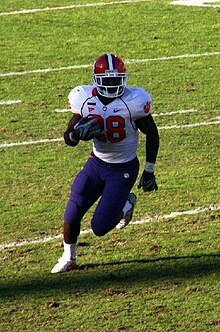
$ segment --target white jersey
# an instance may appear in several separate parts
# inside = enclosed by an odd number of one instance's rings
[[[108,163],[122,163],[127,162],[133,159],[137,156],[138,140],[139,132],[134,120],[148,116],[152,110],[152,101],[148,92],[141,88],[134,88],[126,87],[123,95],[115,99],[107,105],[104,105],[98,98],[95,86],[77,86],[69,94],[69,106],[74,114],[79,114],[84,117],[89,116],[97,118],[101,128],[101,134],[93,139],[93,153],[99,158]]]

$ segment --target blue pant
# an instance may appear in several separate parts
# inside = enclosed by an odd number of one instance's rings
[[[95,235],[100,236],[104,235],[116,226],[117,222],[117,218],[125,205],[127,198],[136,180],[139,169],[139,162],[137,157],[129,162],[121,164],[112,164],[104,162],[92,154],[85,164],[83,169],[76,177],[72,185],[71,190],[70,198],[67,205],[64,216],[64,222],[70,224],[76,242],[78,236],[80,232],[80,222],[84,215],[93,204],[101,197],[93,215],[91,222],[92,229]]]

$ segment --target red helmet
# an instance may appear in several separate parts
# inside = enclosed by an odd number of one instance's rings
[[[125,65],[121,58],[115,55],[111,54],[104,54],[99,57],[95,62],[93,66],[93,71],[94,75],[93,77],[93,81],[100,95],[110,98],[114,98],[120,96],[124,93],[127,77]]]

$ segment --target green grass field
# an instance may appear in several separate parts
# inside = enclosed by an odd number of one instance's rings
[[[150,332],[216,332],[220,330],[220,248],[219,244],[220,226],[219,212],[220,208],[220,160],[219,156],[220,90],[219,7],[204,7],[171,5],[171,1],[158,0],[122,3],[81,0],[77,1],[63,0],[22,1],[9,0],[0,2],[0,96],[1,218],[0,331],[22,331]],[[91,150],[91,142],[81,143],[74,150],[64,144],[61,139],[71,113],[54,111],[66,109],[68,92],[76,85],[92,83],[92,63],[100,55],[107,52],[115,53],[126,60],[130,86],[140,86],[149,91],[153,99],[155,121],[159,128],[161,143],[156,168],[156,173],[159,190],[150,194],[141,192],[135,183],[133,190],[138,197],[138,203],[134,213],[133,223],[123,230],[114,230],[101,239],[88,232],[94,207],[88,212],[83,221],[77,250],[79,266],[76,270],[65,274],[54,275],[49,272],[62,252],[62,234],[63,215],[72,181],[85,162]],[[144,139],[141,135],[138,153],[142,169],[144,166]],[[63,7],[82,4],[78,7],[36,11],[48,7]],[[19,12],[30,9],[34,12]]]

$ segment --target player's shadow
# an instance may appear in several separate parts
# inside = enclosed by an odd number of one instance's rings
[[[25,280],[20,280],[18,277],[13,280],[10,279],[0,287],[0,297],[11,298],[17,298],[21,296],[35,296],[39,294],[45,293],[49,296],[54,296],[54,291],[64,294],[69,292],[74,296],[75,292],[87,293],[88,292],[96,292],[113,287],[122,287],[128,289],[136,284],[142,287],[148,287],[156,284],[158,285],[168,281],[171,283],[181,282],[182,279],[188,279],[207,275],[220,272],[220,254],[208,254],[189,256],[180,256],[164,257],[152,259],[139,259],[119,261],[115,261],[107,263],[95,263],[80,265],[75,271],[71,271],[67,273],[53,274],[42,272],[41,275],[30,277],[25,276]]]
[[[80,270],[89,269],[93,269],[102,266],[120,266],[120,265],[136,263],[140,264],[144,264],[156,262],[164,262],[179,261],[188,259],[193,261],[186,263],[188,265],[193,265],[194,267],[198,264],[196,260],[201,259],[204,261],[199,263],[199,270],[201,270],[202,266],[207,265],[208,270],[206,268],[204,272],[209,270],[211,270],[210,269],[212,265],[210,261],[207,262],[207,258],[220,259],[220,254],[216,253],[213,254],[205,254],[188,256],[176,256],[160,257],[153,259],[137,259],[129,260],[117,261],[105,263],[98,263],[82,264],[77,268]],[[217,266],[220,270],[220,261],[219,264],[214,264],[214,266]],[[187,271],[187,273],[193,273],[192,269],[191,271]],[[178,274],[179,269],[175,270]],[[170,273],[173,275],[174,270]],[[182,264],[182,267],[184,267],[184,264]],[[179,268],[181,268],[181,265],[179,265]]]

